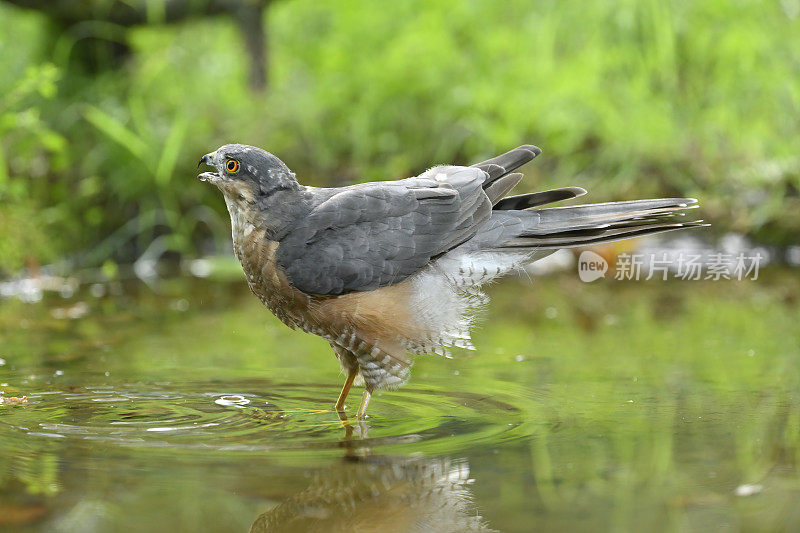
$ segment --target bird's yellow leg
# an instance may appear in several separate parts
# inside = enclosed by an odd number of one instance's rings
[[[344,411],[345,401],[358,371],[354,369],[350,371],[345,382],[341,391],[335,407],[337,411],[342,412]]]
[[[366,410],[368,405],[371,398],[372,388],[367,387],[363,394],[361,403],[357,413],[357,420],[364,420],[366,417]]]

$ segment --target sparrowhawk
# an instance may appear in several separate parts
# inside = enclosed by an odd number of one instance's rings
[[[366,388],[357,416],[363,420],[372,391],[395,388],[407,381],[413,354],[449,355],[450,347],[473,349],[469,333],[477,310],[486,300],[480,286],[562,248],[576,247],[696,226],[700,221],[680,221],[678,211],[697,206],[694,198],[664,198],[555,207],[541,206],[586,194],[581,187],[568,187],[507,197],[523,176],[513,171],[542,153],[539,148],[527,144],[473,166],[438,165],[415,177],[393,181],[373,182],[337,188],[322,188],[299,185],[294,173],[277,157],[257,147],[229,143],[199,160],[217,169],[198,176],[221,189],[231,218],[234,251],[244,270],[250,289],[286,325],[326,338],[348,377],[335,407],[342,413],[351,384],[361,375]]]

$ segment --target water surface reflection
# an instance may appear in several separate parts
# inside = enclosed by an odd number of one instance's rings
[[[47,298],[35,305],[5,299],[0,306],[0,429],[0,527],[22,532],[151,531],[421,530],[460,531],[490,528],[506,532],[540,530],[691,531],[723,526],[735,530],[797,530],[800,451],[800,330],[797,322],[800,282],[795,273],[765,273],[758,283],[612,283],[587,285],[572,279],[537,279],[534,289],[507,284],[494,288],[492,317],[479,332],[481,350],[452,359],[419,358],[410,386],[375,398],[367,424],[343,423],[332,409],[341,381],[327,347],[267,320],[259,303],[236,284],[164,285],[160,294],[140,287],[131,293]]]
[[[308,487],[257,518],[249,531],[256,533],[287,531],[309,532],[370,531],[395,532],[433,531],[444,532],[492,531],[474,508],[469,486],[472,482],[468,462],[464,459],[453,460],[447,457],[398,457],[353,453],[348,453],[338,462],[314,473]]]

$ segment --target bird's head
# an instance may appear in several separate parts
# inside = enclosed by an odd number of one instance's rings
[[[238,144],[227,144],[202,157],[197,165],[205,164],[215,167],[218,172],[204,172],[197,177],[201,180],[214,184],[222,191],[227,201],[253,203],[261,197],[268,196],[278,190],[299,188],[295,176],[283,162],[275,156],[264,150],[253,146]]]

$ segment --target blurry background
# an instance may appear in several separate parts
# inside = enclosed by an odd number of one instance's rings
[[[427,524],[430,531],[459,531],[485,523],[500,531],[620,531],[800,531],[800,239],[800,1],[424,1],[391,2],[283,0],[0,0],[0,531],[31,532],[271,530],[345,531]],[[543,148],[516,192],[572,185],[588,188],[587,202],[678,195],[697,197],[710,228],[670,234],[664,242],[637,239],[595,250],[608,259],[625,250],[764,255],[757,278],[706,280],[579,281],[571,253],[557,254],[561,274],[521,276],[487,288],[493,300],[474,336],[476,352],[459,351],[452,360],[420,356],[406,388],[375,394],[367,424],[344,426],[331,408],[344,378],[325,340],[283,327],[249,292],[231,251],[228,215],[218,190],[195,179],[199,156],[231,141],[257,145],[276,153],[306,184],[333,185],[410,176],[438,163],[470,164],[527,142]]]
[[[66,257],[80,266],[133,262],[158,238],[153,252],[172,251],[189,257],[224,251],[227,219],[221,194],[195,181],[197,158],[225,143],[240,142],[264,147],[278,155],[308,184],[330,185],[409,176],[437,163],[468,164],[529,141],[542,147],[545,155],[528,167],[527,189],[580,184],[590,190],[590,202],[658,195],[692,195],[702,199],[702,216],[714,223],[714,231],[747,234],[762,243],[796,244],[800,217],[800,46],[800,3],[796,0],[760,2],[512,2],[468,1],[374,3],[351,0],[328,4],[304,0],[263,1],[207,0],[15,0],[0,3],[0,133],[0,270],[6,274]]]

